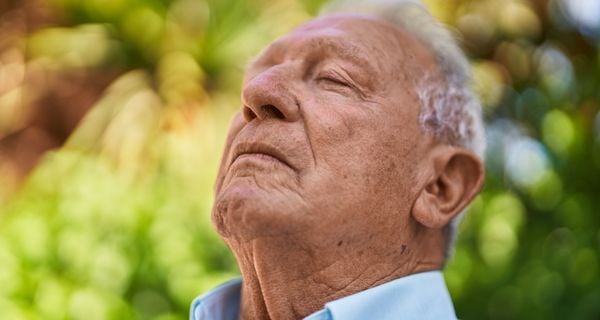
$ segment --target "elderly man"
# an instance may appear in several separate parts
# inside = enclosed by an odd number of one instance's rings
[[[466,60],[449,35],[420,5],[405,1],[394,3],[386,1],[380,7],[360,9],[371,14],[329,14],[308,22],[269,45],[249,67],[244,80],[241,109],[232,122],[216,184],[216,198],[213,211],[213,223],[236,257],[244,280],[234,280],[196,299],[192,305],[191,319],[455,319],[455,313],[441,273],[451,245],[456,218],[481,188],[484,175],[481,157],[484,139],[479,105],[467,88],[468,66]]]

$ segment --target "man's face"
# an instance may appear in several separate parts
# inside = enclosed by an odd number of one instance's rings
[[[223,238],[244,242],[261,237],[292,237],[316,246],[344,248],[346,244],[356,248],[362,245],[401,241],[410,219],[409,212],[420,186],[419,162],[433,141],[419,128],[418,117],[420,110],[413,82],[423,72],[437,68],[433,57],[413,38],[384,22],[364,16],[328,16],[311,21],[271,44],[247,69],[242,94],[242,109],[233,120],[217,181],[213,219]]]

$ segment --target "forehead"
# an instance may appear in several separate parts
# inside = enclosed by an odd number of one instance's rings
[[[390,64],[397,64],[402,61],[406,49],[415,45],[408,36],[392,25],[380,19],[366,15],[357,15],[343,14],[341,15],[332,15],[318,18],[302,25],[269,45],[258,58],[257,61],[265,62],[264,60],[274,63],[279,62],[274,60],[283,59],[286,54],[304,52],[321,52],[326,55],[332,53],[339,57],[373,69],[390,70]]]
[[[429,49],[414,37],[398,27],[377,17],[365,14],[336,14],[316,18],[300,26],[291,32],[275,41],[264,50],[249,66],[244,77],[245,81],[250,78],[259,70],[281,63],[287,59],[303,59],[308,66],[329,59],[334,59],[336,63],[344,63],[351,66],[374,86],[382,88],[389,88],[394,81],[420,78],[423,74],[439,75],[439,67],[436,59]]]
[[[400,30],[383,20],[374,16],[359,14],[339,14],[319,17],[300,26],[291,32],[288,37],[301,37],[323,35],[336,35],[346,37],[346,41],[359,41],[363,44],[370,45],[386,46],[395,45],[398,36],[400,36]]]

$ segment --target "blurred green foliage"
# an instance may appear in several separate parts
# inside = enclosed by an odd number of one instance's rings
[[[48,154],[16,194],[0,204],[0,319],[185,319],[192,297],[237,274],[235,261],[210,227],[209,214],[212,201],[212,186],[228,120],[239,104],[240,81],[245,63],[266,44],[316,13],[323,1],[159,0],[49,0],[37,4],[59,18],[27,33],[22,40],[26,70],[115,70],[119,74],[61,149]],[[483,101],[488,125],[487,184],[463,221],[455,255],[445,273],[459,316],[464,319],[600,319],[600,220],[594,210],[600,206],[600,80],[599,25],[570,1],[519,0],[449,1],[426,1],[433,14],[454,29],[473,62],[473,85]],[[0,111],[7,113],[9,93],[0,92]],[[10,119],[5,116],[0,125],[8,126]]]

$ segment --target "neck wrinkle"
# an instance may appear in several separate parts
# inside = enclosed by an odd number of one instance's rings
[[[258,277],[251,278],[244,276],[244,281],[242,285],[242,293],[239,320],[251,320],[255,319],[260,320],[270,320],[265,301],[261,298],[263,297],[260,287],[260,283],[257,281]],[[247,282],[251,282],[253,284],[247,284]]]
[[[236,249],[242,250],[233,250],[236,254],[243,278],[241,303],[240,310],[240,320],[249,320],[296,319],[288,315],[292,308],[287,302],[285,284],[277,275],[281,275],[280,268],[281,261],[275,259],[271,259],[269,254],[261,254],[264,252],[274,252],[273,247],[265,244],[271,243],[277,243],[277,239],[270,238],[268,239],[258,239],[252,240],[248,243],[240,244]],[[295,269],[287,265],[289,273]]]
[[[327,303],[411,274],[440,269],[443,258],[433,248],[440,245],[431,233],[435,230],[427,230],[416,234],[404,248],[400,245],[394,246],[387,250],[371,248],[367,245],[354,247],[350,250],[326,251],[327,246],[321,248],[322,244],[312,246],[313,250],[307,251],[308,244],[295,239],[269,237],[254,239],[247,242],[231,242],[230,245],[238,260],[243,278],[240,316],[241,320],[301,319],[324,308]]]
[[[229,244],[236,256],[240,270],[243,279],[241,291],[240,311],[239,320],[270,320],[267,310],[266,304],[263,299],[263,295],[260,280],[254,267],[255,263],[255,254],[253,248],[242,244],[238,241],[230,239]]]

